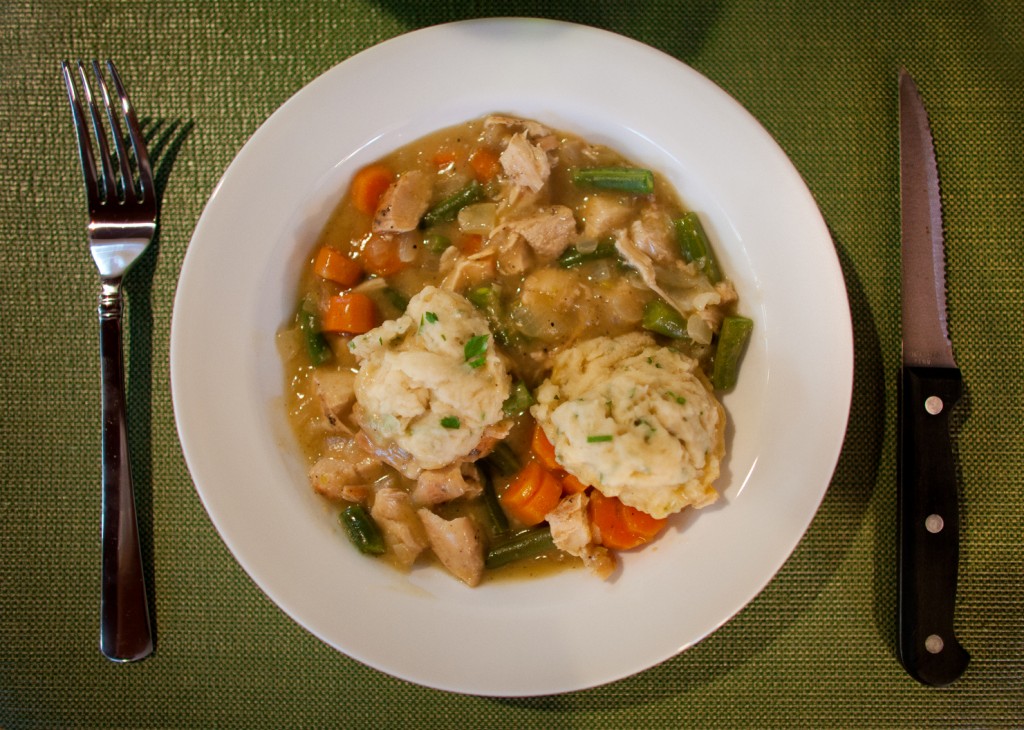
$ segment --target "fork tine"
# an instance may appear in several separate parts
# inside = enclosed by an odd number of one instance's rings
[[[128,130],[130,140],[139,170],[140,191],[143,199],[154,196],[152,171],[144,138],[133,106],[124,87],[118,72],[112,60],[108,60],[106,63],[119,98]]]
[[[114,171],[104,128],[83,63],[78,60],[77,65],[82,89],[83,97],[91,119],[93,135],[97,145],[100,161],[100,203],[111,203],[116,202],[117,195],[116,186],[116,175]]]
[[[93,59],[92,66],[100,91],[107,118],[110,124],[114,147],[119,165],[124,198],[125,202],[134,203],[138,200],[132,173],[130,161],[124,142],[124,138],[118,114],[115,113],[112,101],[98,62]]]
[[[97,171],[90,137],[90,133],[72,76],[70,64],[67,60],[61,62],[61,67],[66,87],[73,118],[79,150],[79,155],[84,179],[90,206],[102,196],[97,179]]]

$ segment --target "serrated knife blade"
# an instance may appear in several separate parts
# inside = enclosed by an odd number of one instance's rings
[[[898,497],[898,649],[901,662],[911,676],[923,683],[938,686],[948,685],[964,673],[970,658],[954,634],[954,613],[959,561],[959,531],[957,477],[948,416],[961,395],[962,383],[952,350],[947,328],[944,244],[939,180],[928,116],[916,84],[906,70],[901,70],[899,81],[900,139],[902,333],[903,359],[899,392]]]

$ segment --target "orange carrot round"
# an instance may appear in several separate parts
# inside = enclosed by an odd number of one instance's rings
[[[371,235],[366,240],[360,255],[361,262],[366,271],[377,276],[386,277],[397,273],[407,266],[400,258],[398,239],[391,236]]]
[[[327,332],[351,334],[362,334],[377,326],[378,317],[376,307],[371,299],[364,294],[357,292],[346,292],[329,298],[321,318],[321,326],[323,331]]]
[[[461,234],[456,241],[456,246],[462,254],[468,256],[477,253],[482,249],[483,241],[483,236],[476,234]]]
[[[557,463],[554,447],[548,438],[539,423],[535,422],[531,440],[531,450],[540,462],[548,469],[554,471],[562,471],[561,465]]]
[[[500,497],[501,504],[506,513],[526,526],[536,525],[543,521],[546,515],[557,506],[562,494],[562,486],[560,480],[536,461],[530,461],[519,473]]]
[[[569,494],[575,494],[585,491],[589,488],[587,484],[583,483],[580,479],[571,473],[565,472],[561,477],[564,493]]]
[[[601,544],[611,549],[622,550],[634,548],[651,541],[667,524],[667,519],[658,519],[632,507],[625,505],[616,497],[607,497],[595,489],[591,491],[588,506],[588,514],[591,522],[599,536]]]
[[[355,285],[363,276],[362,266],[358,262],[333,247],[325,245],[318,250],[314,263],[314,272],[323,278],[333,281],[347,288]]]
[[[381,197],[395,179],[394,173],[386,166],[382,164],[372,164],[358,171],[353,178],[350,189],[352,201],[357,210],[367,215],[373,215],[377,208]]]
[[[491,180],[497,175],[501,168],[499,156],[489,148],[483,147],[479,147],[470,155],[469,162],[474,172],[476,179],[483,183]]]

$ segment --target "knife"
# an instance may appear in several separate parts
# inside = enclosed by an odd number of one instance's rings
[[[962,384],[947,331],[944,246],[938,174],[928,117],[916,85],[905,69],[899,76],[900,142],[902,326],[902,365],[899,395],[898,494],[898,646],[900,661],[910,675],[926,685],[945,686],[957,679],[966,668],[970,657],[955,637],[953,625],[959,554],[957,478],[948,418],[961,394]]]

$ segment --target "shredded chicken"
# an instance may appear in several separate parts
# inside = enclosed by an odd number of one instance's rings
[[[500,156],[500,162],[505,173],[515,185],[529,189],[535,192],[544,187],[551,173],[550,161],[545,151],[528,140],[525,133],[519,133],[512,136],[507,146]]]
[[[425,508],[420,508],[418,514],[424,527],[430,547],[446,569],[469,586],[476,586],[481,580],[484,567],[484,547],[479,531],[471,518],[464,516],[448,521]]]
[[[634,221],[630,227],[630,233],[633,241],[637,248],[657,263],[664,264],[676,260],[678,255],[674,248],[674,234],[672,220],[661,208],[652,205],[643,209],[638,219]]]
[[[595,544],[586,510],[588,500],[585,493],[581,492],[564,498],[545,518],[549,524],[554,544],[562,551],[581,558],[588,569],[602,579],[608,578],[615,569],[615,559],[607,548]]]
[[[386,487],[376,493],[371,510],[371,516],[380,528],[389,552],[394,555],[396,564],[403,569],[409,569],[419,555],[429,544],[424,527],[412,504],[409,494],[402,489]]]
[[[313,489],[324,497],[333,501],[343,501],[365,503],[370,493],[366,478],[359,471],[358,464],[340,456],[326,456],[320,458],[310,469],[308,475]]]
[[[473,464],[464,463],[449,466],[443,469],[425,471],[420,474],[415,488],[412,493],[412,499],[415,504],[422,506],[429,506],[451,501],[463,497],[478,497],[483,491],[477,468]]]
[[[511,232],[523,238],[537,254],[543,258],[552,259],[558,257],[576,240],[576,221],[571,208],[561,205],[539,208],[529,216],[503,222],[500,228]]]
[[[377,233],[400,233],[416,229],[424,213],[428,209],[432,192],[431,180],[424,172],[413,170],[401,175],[385,192],[381,198],[373,219],[373,231]]]
[[[350,432],[343,419],[348,415],[355,400],[354,387],[355,374],[349,371],[315,370],[311,378],[312,384],[320,402],[324,415],[332,426],[345,431]]]
[[[495,279],[496,271],[495,249],[485,249],[468,257],[460,255],[457,249],[452,246],[449,250],[456,252],[449,260],[451,266],[441,284],[441,288],[453,291],[462,291],[469,287],[476,286]]]

